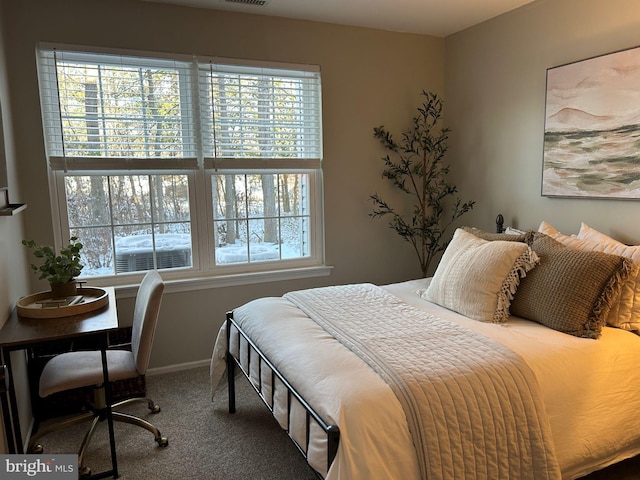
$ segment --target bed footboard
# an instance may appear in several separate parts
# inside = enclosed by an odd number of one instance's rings
[[[326,437],[327,453],[325,473],[327,472],[337,453],[340,432],[338,426],[326,422],[306,401],[270,361],[233,319],[233,312],[228,312],[226,317],[227,349],[226,357],[228,378],[229,412],[234,414],[236,410],[235,393],[235,379],[236,367],[242,372],[269,410],[275,417],[274,407],[276,403],[275,397],[276,389],[276,379],[285,387],[287,394],[287,404],[286,427],[282,426],[297,448],[313,469],[320,479],[324,475],[311,465],[309,457],[310,435],[312,421],[323,430]],[[296,439],[292,433],[291,416],[292,403],[293,399],[304,409],[306,422],[304,440]],[[248,351],[245,357],[245,364],[231,352],[232,338],[235,334],[238,346],[242,337],[248,347]],[[270,375],[271,387],[264,387],[262,368],[267,365]],[[255,377],[250,376],[252,369],[257,367],[259,373]]]

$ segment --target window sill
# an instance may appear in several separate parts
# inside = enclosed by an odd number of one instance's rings
[[[292,280],[304,278],[310,278],[330,275],[333,266],[320,266],[271,271],[223,275],[212,277],[203,277],[184,279],[175,279],[165,280],[165,293],[172,293],[242,285],[280,281]],[[118,298],[130,298],[136,296],[138,285],[124,285],[115,287]]]

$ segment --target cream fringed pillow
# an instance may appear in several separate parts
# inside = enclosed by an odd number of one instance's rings
[[[619,297],[612,305],[606,320],[608,325],[628,330],[640,332],[640,267],[640,246],[628,246],[615,240],[583,223],[577,237],[564,235],[557,231],[546,222],[541,223],[539,230],[566,246],[585,251],[601,252],[625,257],[632,260],[636,267],[627,280],[623,284]]]
[[[423,294],[422,298],[474,319],[487,322],[505,322],[509,315],[509,306],[522,277],[538,263],[538,257],[526,243],[510,241],[489,241],[479,238],[468,232],[458,228],[443,255],[429,286]]]

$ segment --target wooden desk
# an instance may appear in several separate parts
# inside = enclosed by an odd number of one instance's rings
[[[90,478],[118,477],[115,443],[111,407],[111,386],[109,382],[106,355],[109,333],[118,329],[118,322],[114,288],[105,288],[109,295],[109,303],[101,309],[78,315],[57,318],[37,319],[18,316],[15,310],[0,331],[0,348],[2,367],[0,374],[0,395],[9,453],[25,453],[22,437],[11,362],[11,352],[63,340],[89,336],[94,337],[102,353],[103,372],[107,402],[107,412],[112,462],[112,470],[94,475]]]

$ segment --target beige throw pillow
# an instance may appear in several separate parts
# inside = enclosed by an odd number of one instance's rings
[[[452,239],[444,253],[429,286],[421,296],[425,299],[474,319],[487,322],[505,322],[508,318],[510,304],[521,278],[537,264],[538,260],[536,255],[526,243],[514,241],[490,241],[482,239],[462,229],[457,229]]]
[[[640,246],[628,246],[609,237],[583,223],[577,237],[564,235],[543,221],[539,229],[564,245],[586,251],[601,252],[625,257],[631,259],[635,265],[635,269],[622,286],[619,297],[612,305],[606,320],[608,325],[632,331],[640,331]]]
[[[611,307],[618,298],[621,289],[628,277],[636,269],[632,260],[621,256],[569,247],[542,233],[535,233],[531,247],[540,257],[540,264],[522,280],[511,305],[511,314],[535,321],[559,331],[580,337],[598,338],[605,323]]]

